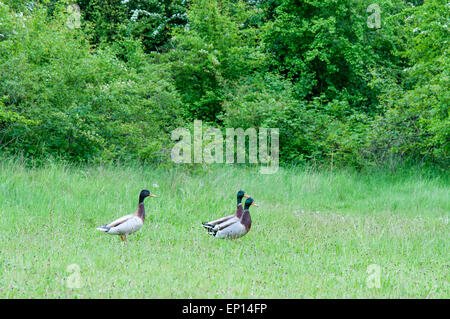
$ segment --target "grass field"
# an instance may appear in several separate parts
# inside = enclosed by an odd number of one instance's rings
[[[55,164],[40,168],[29,169],[14,161],[0,161],[0,298],[325,298],[449,298],[449,224],[450,201],[448,176],[438,176],[417,172],[359,174],[347,171],[321,172],[297,169],[282,169],[274,175],[260,175],[256,169],[242,168],[215,168],[191,173],[178,169],[171,170],[125,167],[98,167],[78,168]],[[250,210],[253,222],[251,231],[243,238],[234,241],[212,238],[200,226],[202,222],[234,212],[236,191],[243,188],[260,206]],[[96,226],[136,210],[139,191],[146,187],[160,197],[146,200],[147,219],[142,230],[128,237],[128,245],[123,245],[119,238],[96,231]],[[376,277],[379,269],[379,289]]]

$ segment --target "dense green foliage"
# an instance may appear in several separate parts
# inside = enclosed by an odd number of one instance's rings
[[[167,44],[170,38],[169,32],[173,27],[184,26],[186,22],[186,12],[185,1],[181,0],[130,0],[126,1],[122,0],[80,0],[76,1],[84,15],[83,16],[86,21],[91,28],[93,36],[93,40],[98,43],[107,42],[115,42],[115,46],[120,46],[121,42],[131,37],[141,39],[143,46],[147,51],[160,50]]]
[[[134,158],[144,161],[167,161],[171,128],[189,125],[196,118],[218,127],[280,127],[280,157],[282,162],[300,164],[309,162],[329,165],[363,167],[374,165],[393,165],[403,162],[417,162],[448,167],[450,131],[449,112],[448,5],[444,0],[422,1],[379,1],[380,26],[373,25],[375,11],[369,1],[339,0],[276,0],[254,1],[230,0],[113,0],[76,1],[81,11],[80,28],[69,28],[67,7],[71,2],[66,0],[18,1],[3,0],[0,8],[0,150],[39,158],[52,155],[80,161]]]
[[[107,47],[93,52],[81,31],[63,27],[62,19],[48,19],[43,11],[37,11],[31,16],[20,17],[9,13],[5,5],[1,7],[3,41],[0,42],[0,59],[2,84],[0,88],[1,104],[0,122],[2,143],[10,152],[22,152],[28,155],[39,157],[51,154],[78,161],[100,158],[105,160],[117,157],[137,157],[143,160],[159,159],[168,143],[169,131],[181,124],[181,100],[165,71],[145,62],[143,53],[138,42],[129,41],[130,50],[126,62],[122,61]]]
[[[421,7],[405,9],[398,17],[401,22],[396,27],[396,33],[400,36],[396,39],[399,43],[399,48],[395,53],[404,58],[406,62],[399,81],[394,84],[386,87],[380,101],[384,111],[376,121],[371,142],[377,152],[386,148],[390,149],[393,153],[405,158],[414,158],[421,161],[433,162],[448,165],[449,161],[450,120],[449,116],[450,94],[449,70],[450,60],[448,54],[449,26],[450,12],[448,4],[444,1],[427,1]]]

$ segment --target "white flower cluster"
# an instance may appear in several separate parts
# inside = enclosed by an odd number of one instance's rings
[[[152,13],[145,10],[140,9],[136,9],[132,11],[133,13],[131,19],[131,21],[136,22],[138,18],[141,13],[146,15],[148,16],[161,18],[161,14],[157,13]]]

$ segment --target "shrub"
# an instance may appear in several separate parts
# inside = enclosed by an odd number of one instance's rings
[[[65,27],[67,16],[60,12],[51,20],[43,9],[35,9],[31,15],[19,15],[4,5],[0,5],[0,32],[3,36],[0,42],[0,75],[2,82],[0,93],[2,97],[0,131],[2,142],[9,152],[22,152],[26,155],[36,157],[55,155],[75,161],[86,161],[95,159],[134,158],[147,161],[158,158],[156,153],[168,146],[170,129],[180,124],[181,106],[179,96],[170,81],[166,71],[147,62],[143,50],[132,50],[128,55],[129,64],[118,59],[112,50],[107,48],[92,50],[83,31]],[[134,46],[139,47],[139,43],[135,41]]]

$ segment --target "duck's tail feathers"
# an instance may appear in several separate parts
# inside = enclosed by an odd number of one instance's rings
[[[97,229],[98,231],[107,232],[110,230],[110,227],[104,226],[101,226],[97,227]]]
[[[218,231],[217,229],[213,228],[212,228],[208,230],[208,234],[213,236],[215,237]]]
[[[206,222],[203,222],[202,224],[202,228],[203,227],[209,231],[211,231],[214,227],[214,225],[212,225]]]

